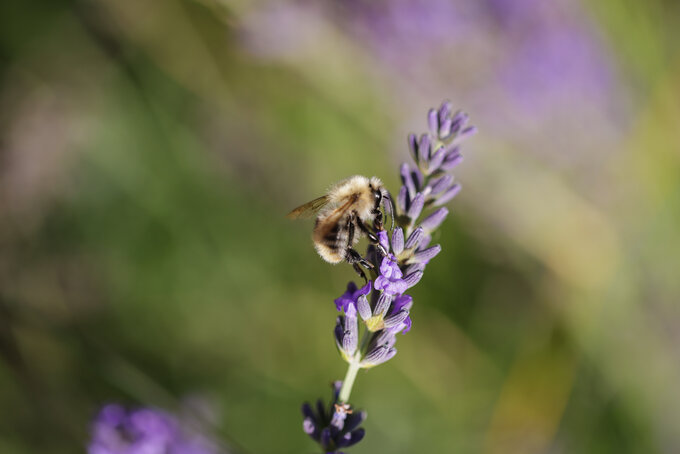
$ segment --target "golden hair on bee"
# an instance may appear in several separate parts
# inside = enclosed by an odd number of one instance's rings
[[[355,270],[365,279],[365,275],[358,264],[370,269],[374,266],[367,261],[352,247],[364,234],[386,255],[375,234],[383,228],[383,214],[380,208],[387,201],[392,202],[380,179],[373,177],[369,178],[357,175],[338,182],[330,188],[327,194],[300,206],[289,213],[288,217],[292,219],[311,217],[317,215],[312,237],[315,249],[324,260],[334,264],[346,261],[354,266]]]

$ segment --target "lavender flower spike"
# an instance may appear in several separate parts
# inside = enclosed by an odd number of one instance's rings
[[[339,450],[359,442],[364,437],[364,430],[357,427],[366,417],[366,413],[355,411],[348,401],[359,370],[371,368],[388,361],[396,355],[397,333],[406,334],[412,327],[411,313],[414,299],[404,292],[421,281],[429,264],[441,251],[441,245],[429,246],[432,236],[448,216],[449,210],[442,206],[453,198],[461,189],[449,172],[461,162],[460,144],[463,139],[474,133],[475,129],[467,125],[468,116],[460,112],[454,113],[450,102],[446,101],[437,110],[431,109],[427,115],[428,132],[419,136],[410,133],[408,141],[412,162],[402,164],[399,170],[402,184],[397,194],[395,212],[385,213],[394,221],[390,229],[379,226],[365,226],[373,236],[369,235],[376,244],[370,244],[362,259],[368,264],[371,280],[359,289],[353,282],[348,283],[346,291],[335,300],[337,315],[334,334],[337,349],[349,366],[344,380],[334,384],[333,398],[327,407],[319,400],[315,410],[308,404],[303,405],[303,430],[323,448],[324,452],[339,454]]]

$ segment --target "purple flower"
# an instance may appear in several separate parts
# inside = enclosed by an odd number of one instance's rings
[[[390,295],[395,295],[402,294],[408,287],[406,282],[402,278],[402,272],[394,255],[391,254],[383,258],[380,268],[380,276],[377,277],[375,281],[375,288],[384,292]]]
[[[371,281],[368,281],[366,285],[358,289],[354,282],[349,282],[345,293],[335,300],[336,307],[338,311],[342,310],[346,313],[350,304],[357,306],[356,305],[357,301],[361,295],[367,295],[371,290]]]
[[[103,407],[95,419],[92,426],[92,439],[88,447],[88,454],[215,454],[222,452],[216,444],[200,433],[190,429],[173,415],[158,409],[142,408],[128,411],[118,404],[110,404]]]
[[[405,311],[407,311],[407,315],[401,324],[396,326],[400,329],[395,330],[395,332],[402,332],[403,335],[410,330],[412,324],[409,312],[413,304],[413,298],[409,295],[400,295],[394,299],[392,307],[391,312],[395,314]]]

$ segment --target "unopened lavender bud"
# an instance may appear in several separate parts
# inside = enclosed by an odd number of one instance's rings
[[[423,271],[422,270],[418,270],[409,274],[408,273],[404,279],[404,280],[407,284],[408,288],[410,288],[417,284],[419,282],[423,275]]]
[[[385,211],[386,217],[392,219],[392,222],[394,222],[393,202],[393,198],[389,192],[385,190],[383,194],[383,206]]]
[[[420,159],[418,148],[417,140],[417,136],[414,134],[409,134],[408,139],[409,148],[415,162],[418,163]]]
[[[461,188],[460,184],[455,184],[452,186],[438,198],[435,201],[433,205],[436,206],[440,206],[445,204],[455,197],[457,195]]]
[[[416,273],[420,271],[421,272],[425,269],[425,265],[421,263],[412,263],[414,264],[410,264],[405,268],[404,273],[407,277]]]
[[[394,229],[392,236],[392,249],[395,255],[400,255],[404,248],[404,237],[402,227],[398,227]]]
[[[374,345],[379,346],[386,347],[390,347],[394,346],[396,342],[396,338],[395,333],[390,330],[385,329],[385,330],[380,331],[374,341]]]
[[[365,358],[361,362],[361,366],[371,366],[379,363],[383,356],[385,356],[390,347],[379,345],[366,354]]]
[[[398,208],[401,213],[405,213],[407,210],[408,203],[410,202],[410,198],[408,195],[408,189],[404,186],[403,185],[400,189],[397,199],[397,204]]]
[[[429,248],[415,253],[409,260],[409,262],[414,263],[427,263],[438,254],[441,252],[441,245],[436,245]]]
[[[452,135],[458,133],[461,128],[467,123],[468,119],[468,115],[462,111],[458,111],[452,118],[452,125],[450,131]]]
[[[342,342],[343,349],[347,355],[352,356],[356,351],[358,340],[358,329],[356,313],[357,313],[356,308],[351,304],[346,312]]]
[[[406,163],[402,163],[400,170],[402,182],[405,187],[407,188],[409,196],[412,197],[416,194],[416,188],[414,182],[412,178],[410,166]]]
[[[380,346],[368,354],[366,356],[360,363],[362,367],[366,368],[375,366],[383,363],[387,361],[393,357],[396,353],[396,349],[385,346]]]
[[[453,110],[452,102],[448,101],[444,101],[440,107],[439,112],[439,120],[441,124],[446,118],[449,118]]]
[[[439,123],[438,112],[434,109],[430,109],[428,113],[428,123],[429,129],[432,134],[436,136],[440,128],[439,127]]]
[[[311,418],[307,417],[306,417],[303,422],[303,431],[309,435],[311,435],[315,432],[316,428],[316,426]]]
[[[405,249],[412,249],[417,248],[425,231],[420,227],[418,227],[410,234],[407,240],[405,245]]]
[[[419,153],[422,159],[429,160],[431,156],[430,137],[426,134],[422,134],[419,143]]]
[[[476,127],[474,126],[469,126],[462,131],[457,138],[459,141],[476,134],[478,131]]]
[[[375,307],[374,312],[375,316],[379,316],[382,317],[387,311],[392,300],[392,296],[386,292],[382,292],[379,297]]]
[[[421,222],[421,227],[426,231],[430,232],[434,230],[444,221],[447,216],[449,212],[447,208],[442,207],[434,211]]]
[[[445,118],[443,122],[441,124],[438,131],[438,134],[441,139],[445,139],[446,138],[451,134],[452,118],[448,117],[450,118]]]
[[[339,448],[348,447],[353,445],[357,443],[362,440],[365,434],[365,429],[361,428],[354,431],[345,433],[340,440],[337,440],[336,445]]]
[[[342,344],[343,350],[348,356],[352,356],[355,352],[357,347],[357,343],[358,341],[356,333],[352,333],[351,331],[345,331],[343,338]]]
[[[429,194],[436,195],[445,190],[453,183],[453,176],[449,174],[446,174],[434,180],[430,184],[431,189]]]
[[[320,442],[322,446],[327,446],[330,444],[331,438],[331,432],[330,427],[327,427],[322,430],[320,438]]]
[[[420,191],[422,189],[424,181],[424,177],[420,170],[416,167],[412,172],[412,179],[414,183],[416,191]]]
[[[440,166],[441,170],[447,171],[451,170],[457,166],[463,161],[463,157],[461,154],[453,153],[449,153],[444,160]]]
[[[354,411],[345,419],[345,423],[343,429],[348,432],[352,431],[356,428],[366,419],[367,415],[366,411]]]
[[[384,319],[384,324],[386,328],[389,328],[400,325],[406,318],[409,314],[409,310],[402,310],[394,314],[389,316]]]
[[[372,315],[370,305],[365,295],[361,295],[357,301],[357,308],[358,312],[363,320],[369,319]]]
[[[425,198],[422,193],[418,193],[412,201],[407,214],[410,219],[413,220],[417,219],[422,211],[424,204],[424,200]]]
[[[434,153],[428,163],[427,168],[427,174],[431,174],[438,169],[439,169],[445,157],[446,153],[444,147],[439,147]]]

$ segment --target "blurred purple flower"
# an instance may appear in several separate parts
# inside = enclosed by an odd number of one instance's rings
[[[178,420],[175,416],[161,410],[148,408],[141,408],[129,411],[117,404],[110,404],[103,407],[95,419],[92,426],[92,438],[88,448],[88,454],[217,454],[222,452],[215,443],[199,432]]]

